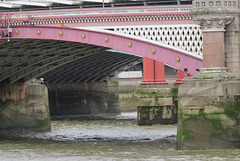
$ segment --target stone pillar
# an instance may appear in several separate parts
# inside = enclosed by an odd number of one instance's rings
[[[225,26],[231,22],[232,22],[233,18],[233,17],[228,16],[228,17],[219,16],[217,17],[197,17],[193,20],[200,25],[203,33],[203,67],[206,68],[212,68],[213,70],[217,68],[220,69],[225,66],[225,57],[224,38]]]
[[[240,147],[240,81],[207,81],[201,80],[203,81],[190,81],[183,85],[178,88],[178,116],[177,139],[177,149],[217,149],[236,148]]]
[[[233,73],[237,77],[235,78],[240,78],[240,69],[239,71],[240,63],[240,45],[239,47],[240,39],[240,9],[239,0],[233,0],[229,1],[223,0],[215,0],[217,1],[209,0],[194,0],[192,4],[193,7],[190,13],[196,22],[202,26],[203,32],[208,31],[212,32],[213,31],[217,32],[218,31],[222,32],[222,31],[226,30],[224,36],[225,42],[224,49],[225,51],[224,56],[225,62],[225,66],[229,72]],[[210,38],[217,40],[214,36]],[[206,62],[205,64],[210,64]],[[205,33],[203,33],[205,37]]]
[[[144,57],[143,60],[143,80],[141,84],[143,85],[150,84],[168,84],[165,80],[164,64],[160,62]]]
[[[203,66],[204,68],[215,67],[225,67],[225,63],[224,44],[224,32],[222,31],[218,31],[214,32],[203,32]]]
[[[201,27],[203,34],[203,65],[202,72],[193,76],[194,80],[195,78],[200,79],[198,78],[205,79],[210,79],[229,78],[233,78],[234,74],[227,72],[227,68],[225,64],[225,45],[224,34],[226,25],[230,24],[234,19],[234,17],[230,16],[223,15],[219,14],[221,15],[209,15],[205,16],[193,15],[195,16],[194,21],[201,26]]]
[[[240,137],[239,118],[240,112],[239,108],[240,102],[240,81],[231,79],[235,76],[231,73],[227,72],[225,49],[226,44],[230,43],[225,41],[225,29],[227,25],[233,22],[236,23],[235,16],[240,14],[240,10],[238,6],[238,1],[230,1],[220,0],[216,1],[210,0],[195,0],[193,3],[193,8],[191,12],[195,22],[201,26],[203,33],[203,56],[204,68],[202,68],[202,72],[193,76],[194,80],[189,81],[185,84],[180,86],[178,90],[178,120],[177,143],[177,149],[214,149],[218,148],[222,149],[227,148],[240,148]]]
[[[48,91],[45,85],[36,83],[27,83],[23,84],[0,84],[0,118],[1,122],[0,129],[0,133],[5,132],[18,132],[39,131],[48,131],[51,129],[50,122],[50,117],[48,99]]]

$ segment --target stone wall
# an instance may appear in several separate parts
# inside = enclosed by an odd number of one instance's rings
[[[93,114],[110,113],[119,113],[118,89],[118,82],[114,82],[108,81],[110,82],[105,82],[83,83],[73,83],[55,84],[51,84],[47,85],[49,90],[49,97],[50,111],[51,115],[55,116],[60,115],[64,116],[71,115]]]
[[[165,86],[161,86],[161,85],[156,88],[152,87],[147,87],[145,84],[144,88],[140,88],[136,90],[137,98],[137,109],[138,115],[137,122],[138,120],[138,125],[143,125],[162,124],[173,124],[177,122],[177,88]]]
[[[119,85],[119,100],[120,108],[121,112],[130,112],[137,111],[137,99],[136,88],[137,90],[140,86],[141,81],[142,83],[142,79],[118,79]]]
[[[177,149],[211,149],[222,148],[220,149],[229,148],[240,148],[240,81],[189,81],[188,83],[180,86],[178,91],[179,91],[178,97],[179,101],[178,108],[178,121],[177,144]]]
[[[32,83],[26,83],[24,84],[1,84],[0,87],[0,131],[3,132],[13,132],[36,131],[45,131],[50,130],[50,118],[48,100],[48,92],[46,86],[42,84]]]

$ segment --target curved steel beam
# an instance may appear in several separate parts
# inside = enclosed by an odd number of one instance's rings
[[[82,29],[65,28],[45,27],[27,27],[14,27],[11,37],[14,38],[25,38],[46,39],[59,40],[76,42],[92,44],[94,45],[107,47],[128,52],[143,56],[151,59],[156,60],[174,67],[181,70],[184,70],[184,68],[188,68],[189,74],[193,75],[197,73],[195,69],[199,69],[203,67],[202,57],[191,54],[166,45],[150,42],[147,40],[133,38],[130,36],[124,36],[108,32],[97,31]],[[179,60],[181,61],[176,61],[176,59]]]

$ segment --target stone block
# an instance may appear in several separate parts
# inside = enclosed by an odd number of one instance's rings
[[[240,53],[238,52],[226,52],[226,58],[236,57],[240,57]]]
[[[228,71],[232,73],[234,73],[235,77],[236,78],[240,78],[240,69],[239,71],[240,67],[239,63],[236,63],[226,62],[226,66],[228,67]]]
[[[227,57],[226,60],[227,63],[239,63],[240,62],[240,58],[237,56],[233,56],[231,57]]]
[[[227,40],[227,44],[225,45],[230,45],[228,44],[233,45],[237,45],[239,41],[239,35],[234,32],[233,34],[227,35],[225,36],[225,40]]]
[[[53,84],[48,84],[49,90],[49,100],[51,112],[51,116],[63,115],[61,116],[72,115],[90,114],[94,115],[103,113],[107,113],[118,114],[120,110],[119,108],[118,89],[118,82],[95,82],[93,83],[75,83]]]
[[[138,125],[145,125],[162,124],[175,124],[177,120],[177,110],[175,106],[153,106],[155,107],[147,106],[139,106],[137,107],[138,119],[137,118]]]
[[[1,86],[0,95],[0,119],[3,120],[1,124],[0,131],[9,132],[18,132],[39,131],[48,131],[51,129],[50,120],[50,116],[48,98],[48,91],[45,85],[41,84],[33,83],[25,84],[7,84]]]
[[[127,92],[119,92],[119,103],[121,112],[123,112],[136,111],[137,107],[137,103],[136,102],[137,98],[135,92],[125,91]]]
[[[169,106],[173,105],[173,100],[170,96],[170,98],[157,98],[156,103],[156,105],[162,106],[171,105]]]
[[[200,82],[202,81],[189,82],[179,87],[178,123],[177,146],[178,149],[205,149],[228,148],[240,148],[240,130],[239,126],[240,118],[239,119],[240,111],[240,81],[234,80],[230,81],[222,81],[218,82],[210,81]]]
[[[156,104],[155,98],[138,98],[137,101],[137,106],[155,106]]]

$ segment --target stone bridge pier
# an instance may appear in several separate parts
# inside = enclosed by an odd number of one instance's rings
[[[62,83],[51,83],[47,85],[49,90],[49,102],[50,106],[51,116],[56,117],[72,117],[81,115],[81,117],[87,117],[100,118],[104,115],[116,115],[120,113],[118,97],[118,82],[114,81],[109,81],[107,82],[96,82]]]
[[[1,121],[0,128],[0,133],[4,134],[9,132],[13,133],[17,132],[40,131],[47,131],[51,129],[50,122],[50,117],[48,99],[48,91],[45,85],[36,82],[34,83],[26,83],[4,84],[0,84],[0,123]]]
[[[240,34],[239,30],[240,26],[240,14],[239,1],[237,0],[228,1],[222,0],[217,1],[207,0],[195,0],[193,3],[193,8],[191,13],[196,23],[201,26],[203,33],[203,60],[204,66],[199,74],[195,75],[185,84],[180,86],[178,90],[178,120],[177,143],[177,149],[193,149],[240,148],[240,79]]]

